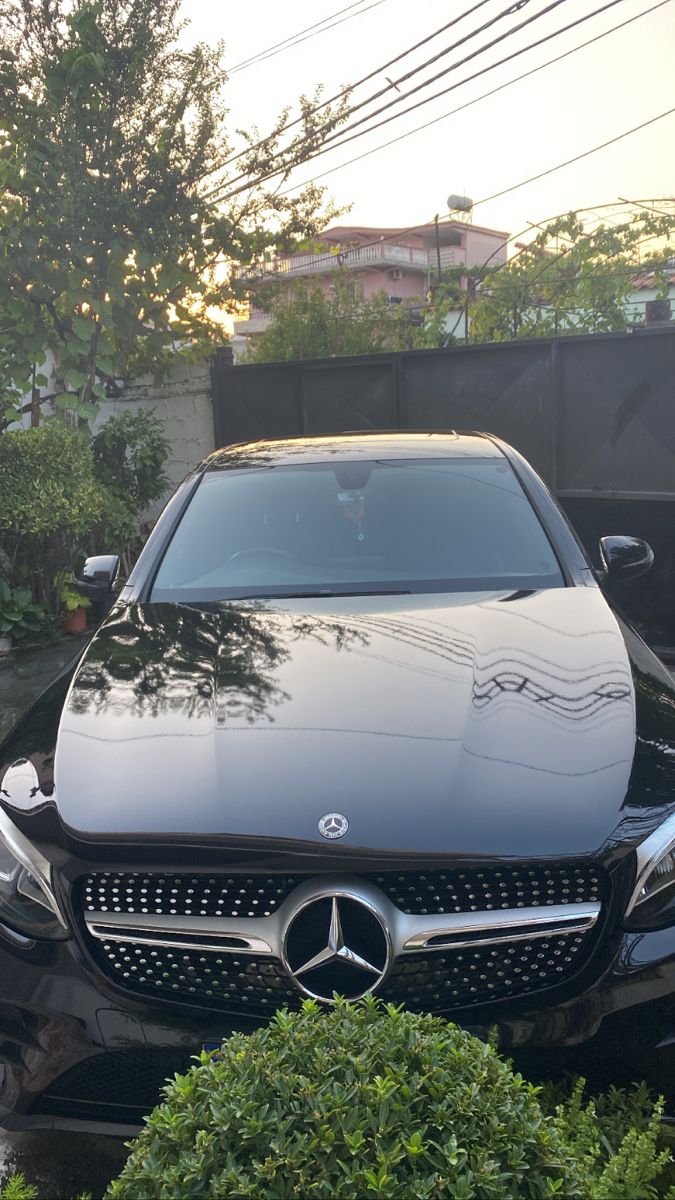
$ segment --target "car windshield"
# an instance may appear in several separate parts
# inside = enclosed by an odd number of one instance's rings
[[[338,462],[211,471],[204,475],[164,555],[150,597],[156,601],[383,592],[416,592],[556,587],[565,585],[558,561],[537,516],[507,460],[491,458]]]

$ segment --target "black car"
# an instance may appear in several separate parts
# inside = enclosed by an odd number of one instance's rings
[[[602,539],[603,568],[596,572],[542,481],[515,451],[488,435],[385,433],[250,444],[217,451],[179,487],[85,652],[51,685],[0,747],[0,1105],[6,1126],[130,1129],[154,1103],[162,1080],[234,1029],[253,1029],[280,1006],[374,992],[385,1000],[448,1016],[480,1033],[496,1026],[506,1052],[601,1047],[624,1068],[664,1088],[675,1067],[675,684],[664,667],[607,601],[600,584],[643,572],[652,559],[645,542],[612,536]],[[114,594],[115,559],[88,560],[85,587]]]

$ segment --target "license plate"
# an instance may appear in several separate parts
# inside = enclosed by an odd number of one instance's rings
[[[202,1044],[202,1051],[209,1054],[213,1054],[218,1052],[221,1050],[222,1040],[214,1040],[212,1041],[207,1041]]]

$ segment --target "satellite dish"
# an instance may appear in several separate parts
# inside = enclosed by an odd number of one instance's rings
[[[469,197],[456,194],[450,194],[447,199],[448,211],[457,211],[466,213],[470,213],[473,208],[473,200]]]

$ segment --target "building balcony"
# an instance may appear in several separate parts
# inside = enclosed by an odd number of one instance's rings
[[[300,254],[277,259],[252,270],[248,267],[238,272],[238,278],[259,279],[272,276],[298,277],[329,273],[339,268],[353,270],[395,268],[426,272],[430,266],[428,251],[383,241],[374,244],[343,249],[332,247],[318,254]]]

